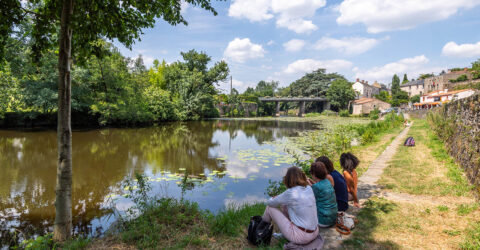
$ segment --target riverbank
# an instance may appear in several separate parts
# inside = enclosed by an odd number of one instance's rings
[[[264,204],[243,205],[236,208],[231,207],[216,214],[200,210],[197,204],[172,200],[158,200],[154,205],[150,206],[136,219],[119,223],[117,229],[104,237],[87,242],[84,247],[89,249],[108,248],[118,248],[122,249],[137,248],[152,248],[160,245],[166,248],[213,248],[217,249],[234,248],[247,248],[251,247],[245,238],[250,215],[262,215],[265,208]],[[369,154],[365,158],[376,158],[398,133],[402,128],[398,124],[392,127],[383,126],[370,142],[349,148],[358,155],[360,159],[364,159],[364,154]],[[273,240],[270,248],[282,248],[283,243]],[[78,249],[78,240],[65,245],[64,248],[69,248],[71,244],[76,244]],[[367,160],[366,167],[372,160]],[[84,238],[79,241],[85,242]]]

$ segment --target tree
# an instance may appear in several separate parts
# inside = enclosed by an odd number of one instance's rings
[[[375,99],[376,98],[382,101],[389,103],[391,103],[392,99],[392,98],[389,93],[388,91],[379,91],[381,92],[377,95],[375,95]]]
[[[332,109],[338,111],[342,109],[346,109],[350,101],[355,99],[355,92],[352,87],[352,83],[349,82],[343,79],[338,79],[333,81],[328,89],[326,93],[327,99],[331,102]]]
[[[433,75],[435,74],[426,73],[428,74],[421,74],[418,79],[421,80],[421,79],[425,79],[431,77],[435,76]]]
[[[187,23],[181,14],[181,1],[153,1],[149,0],[123,1],[110,0],[104,1],[80,1],[68,0],[34,1],[2,0],[0,7],[0,60],[4,56],[5,45],[10,33],[25,20],[31,20],[34,24],[31,34],[32,51],[35,58],[39,59],[44,51],[58,44],[58,116],[57,135],[58,151],[57,180],[55,208],[56,212],[54,227],[54,239],[62,241],[70,237],[72,229],[71,199],[72,177],[71,104],[71,65],[74,56],[76,60],[82,61],[95,50],[95,42],[103,38],[112,40],[116,39],[130,49],[132,44],[139,39],[143,29],[153,27],[156,19],[160,18],[172,25]],[[216,14],[209,0],[185,0],[188,4],[197,5]]]
[[[332,82],[338,79],[342,79],[346,80],[344,77],[336,73],[326,73],[326,69],[317,69],[311,73],[307,73],[306,75],[292,83],[290,86],[292,96],[324,96],[328,88]]]
[[[392,95],[393,95],[399,91],[400,91],[400,80],[399,78],[395,73],[392,79],[392,82],[391,87]]]
[[[471,71],[472,73],[472,78],[475,79],[480,79],[480,59],[478,59],[478,60],[472,63]]]
[[[412,103],[419,103],[420,101],[420,95],[415,95],[411,97],[410,100]]]
[[[404,74],[403,81],[402,79],[402,84],[408,83],[409,81],[407,75],[408,74]]]

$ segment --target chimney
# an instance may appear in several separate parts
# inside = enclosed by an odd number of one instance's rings
[[[465,66],[464,71],[467,71],[469,69],[466,67]]]

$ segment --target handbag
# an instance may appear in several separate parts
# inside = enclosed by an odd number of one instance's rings
[[[358,222],[358,220],[352,215],[350,215],[344,212],[339,212],[337,213],[336,230],[340,233],[345,235],[349,235],[354,228],[355,228],[355,224],[359,223]]]
[[[256,246],[265,245],[263,246],[268,246],[270,243],[273,231],[273,224],[269,223],[270,222],[263,221],[261,216],[252,216],[250,220],[250,223],[248,227],[248,233],[247,238],[249,242]]]

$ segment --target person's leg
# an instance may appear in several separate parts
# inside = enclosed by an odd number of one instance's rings
[[[338,211],[340,212],[344,211],[343,212],[348,210],[348,203],[343,201],[337,200]]]
[[[292,228],[293,224],[292,223],[283,212],[283,211],[278,208],[267,206],[267,207],[262,218],[264,221],[271,222],[273,221],[274,224],[276,224],[280,231],[287,240],[291,241],[294,239],[293,234]]]

